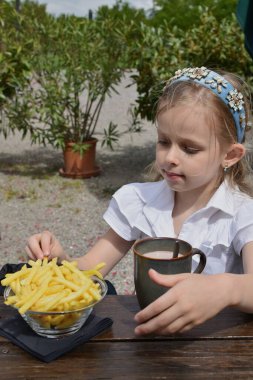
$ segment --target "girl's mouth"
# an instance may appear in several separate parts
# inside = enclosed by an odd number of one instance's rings
[[[172,172],[168,172],[164,170],[163,172],[167,179],[169,179],[171,181],[176,181],[183,178],[185,176]]]

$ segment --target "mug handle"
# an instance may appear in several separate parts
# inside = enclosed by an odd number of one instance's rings
[[[198,265],[194,272],[192,273],[200,273],[204,270],[206,263],[206,256],[201,250],[194,248],[193,248],[192,252],[192,256],[197,255],[201,256],[200,257],[200,260]]]

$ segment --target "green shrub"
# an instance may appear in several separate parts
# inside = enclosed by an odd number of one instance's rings
[[[12,5],[5,1],[1,1],[0,4],[0,33],[1,37],[0,44],[0,109],[2,108],[8,98],[13,96],[16,88],[21,86],[27,79],[30,69],[30,65],[27,56],[27,52],[31,47],[31,42],[29,39],[24,42],[20,30],[22,27],[22,19],[18,13],[15,10]]]
[[[201,20],[202,14],[202,7],[205,7],[209,9],[218,22],[220,22],[235,12],[238,0],[168,0],[154,0],[154,4],[155,8],[152,18],[149,22],[154,26],[159,27],[165,20],[172,26],[170,27],[176,26],[181,29],[185,31],[192,28],[194,26],[198,26]]]
[[[165,81],[178,69],[186,67],[195,67],[204,66],[222,69],[236,73],[240,75],[252,86],[253,63],[251,58],[246,51],[244,45],[244,36],[240,29],[234,14],[219,22],[209,9],[202,9],[202,14],[199,26],[193,26],[190,30],[184,31],[176,26],[169,25],[166,21],[158,27],[152,27],[142,24],[140,27],[140,37],[137,43],[131,44],[129,49],[132,65],[136,70],[132,76],[137,85],[138,96],[137,101],[139,114],[144,118],[152,120],[154,116],[154,105]],[[138,51],[142,51],[138,58]]]

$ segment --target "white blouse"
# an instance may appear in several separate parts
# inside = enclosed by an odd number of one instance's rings
[[[224,181],[203,209],[199,210],[186,219],[179,234],[178,238],[186,241],[194,247],[203,251],[207,257],[207,263],[204,272],[209,274],[226,272],[235,273],[243,273],[242,261],[240,254],[244,245],[253,240],[253,199],[239,191],[231,189]],[[175,237],[172,215],[174,204],[174,192],[170,189],[165,180],[157,182],[135,183],[123,186],[114,194],[107,210],[104,215],[104,219],[114,231],[124,239],[130,241],[146,237]]]

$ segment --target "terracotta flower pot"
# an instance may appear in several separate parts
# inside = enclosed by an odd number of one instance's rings
[[[100,168],[96,164],[95,160],[96,152],[96,147],[97,139],[92,139],[84,143],[91,145],[81,156],[79,152],[74,152],[72,148],[75,143],[71,142],[66,143],[65,148],[63,152],[64,160],[64,168],[60,170],[60,175],[71,178],[88,178],[94,176],[98,176],[101,172]]]

